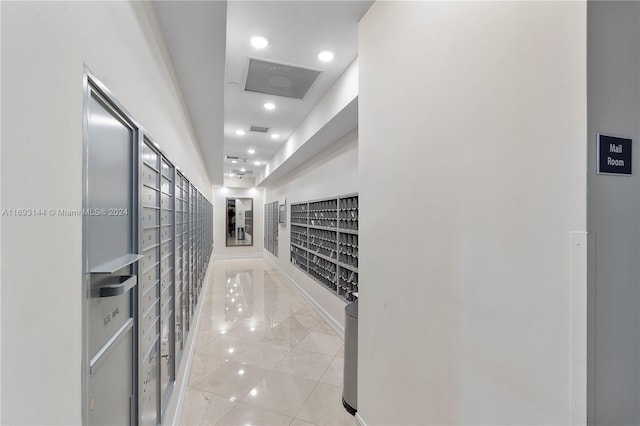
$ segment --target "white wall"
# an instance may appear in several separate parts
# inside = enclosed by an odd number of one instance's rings
[[[54,208],[77,209],[82,207],[82,163],[83,63],[87,65],[149,132],[168,155],[203,193],[210,193],[210,185],[172,76],[155,22],[146,15],[147,5],[135,2],[2,2],[2,135],[2,207],[7,208]],[[58,218],[52,217],[22,218],[2,217],[2,283],[11,283],[2,287],[2,424],[81,424],[82,291],[82,250],[81,217]]]
[[[585,312],[586,301],[573,305],[573,295],[585,294],[586,240],[586,3],[579,2],[376,2],[360,22],[359,160],[360,220],[360,290],[358,411],[365,424],[579,424],[585,422],[585,395],[586,314],[576,319],[574,312]],[[409,234],[397,219],[395,200],[416,199],[416,224]]]
[[[281,205],[286,198],[287,208],[287,215],[286,226],[279,225],[278,258],[265,250],[265,256],[273,262],[300,287],[303,291],[307,293],[339,328],[344,328],[344,310],[345,302],[332,293],[299,269],[290,263],[290,207],[292,203],[307,201],[327,197],[333,197],[358,191],[358,136],[357,131],[353,131],[310,160],[305,163],[284,178],[265,188],[265,202],[278,201]],[[361,280],[363,286],[367,285]]]
[[[588,2],[588,76],[589,122],[588,143],[589,151],[588,174],[589,183],[588,226],[594,242],[593,274],[590,283],[590,406],[590,424],[621,425],[640,424],[640,336],[638,332],[640,321],[640,267],[638,261],[640,257],[640,176],[638,172],[640,131],[640,4],[636,2]],[[596,175],[596,135],[598,133],[633,138],[633,176],[616,176]]]
[[[213,227],[214,235],[214,243],[213,254],[214,258],[255,257],[261,255],[263,244],[263,231],[264,191],[260,188],[236,188],[215,186],[213,203],[216,207],[214,214],[214,223]],[[253,198],[253,225],[252,246],[234,246],[226,247],[226,198],[245,198]],[[240,220],[236,216],[236,221]]]

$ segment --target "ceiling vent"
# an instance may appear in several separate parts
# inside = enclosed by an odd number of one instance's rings
[[[245,169],[245,171],[243,171],[240,169],[232,169],[231,172],[232,173],[238,176],[242,176],[252,174],[254,173],[254,170],[249,169]]]
[[[239,157],[235,156],[225,156],[225,159],[228,160],[239,160]]]
[[[271,62],[250,58],[245,88],[248,91],[299,99],[303,99],[319,75],[320,71]]]
[[[250,128],[251,133],[252,132],[267,133],[269,129],[270,128],[266,127],[252,125]]]

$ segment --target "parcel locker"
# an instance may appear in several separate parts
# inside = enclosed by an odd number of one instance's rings
[[[83,299],[83,323],[82,418],[83,424],[134,424],[136,419],[135,389],[136,385],[135,330],[136,313],[135,308],[138,281],[137,220],[137,192],[134,185],[136,181],[138,147],[137,143],[138,131],[132,120],[100,88],[88,73],[85,77],[83,183],[83,208],[93,211],[109,210],[126,211],[125,215],[114,216],[106,214],[83,216],[83,283],[80,289]]]

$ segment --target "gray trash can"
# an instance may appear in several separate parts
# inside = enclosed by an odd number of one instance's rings
[[[357,369],[358,347],[358,300],[345,306],[345,337],[344,360],[343,389],[343,394],[342,401],[345,408],[351,415],[355,415],[357,408]]]
[[[244,240],[245,238],[245,234],[244,227],[238,227],[237,230],[237,239],[240,240]]]

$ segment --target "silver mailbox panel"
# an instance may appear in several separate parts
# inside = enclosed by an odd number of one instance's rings
[[[158,227],[146,229],[142,231],[142,247],[145,251],[148,249],[159,245],[160,240],[159,235],[159,226]]]
[[[171,226],[172,225],[163,225],[161,229],[161,233],[160,237],[163,242],[167,241],[172,239],[173,230]],[[163,217],[170,214],[169,212],[163,212]],[[166,220],[162,222],[164,223],[168,222]]]
[[[157,348],[158,340],[156,337],[156,341],[150,343],[151,349],[141,362],[140,387],[139,399],[140,403],[140,424],[145,425],[155,425],[159,424],[158,413],[158,352]]]
[[[159,190],[151,188],[147,186],[143,186],[142,191],[142,201],[143,207],[158,207],[159,197]]]
[[[105,424],[105,420],[109,424],[127,425],[131,423],[132,397],[126,390],[133,388],[134,367],[131,361],[133,350],[133,325],[123,340],[106,357],[99,367],[93,369],[90,378],[93,390],[91,397],[93,409],[89,410],[88,424],[93,425]]]
[[[154,318],[150,327],[150,332],[145,336],[141,336],[141,349],[144,354],[151,351],[156,350],[155,346],[158,342],[159,324],[159,317]]]
[[[141,178],[143,184],[151,187],[156,188],[158,184],[157,181],[159,175],[156,170],[147,164],[143,164],[141,172]]]
[[[141,333],[143,337],[148,336],[150,332],[154,331],[154,327],[155,327],[157,323],[157,319],[160,313],[160,305],[158,297],[149,300],[148,303],[150,306],[147,312],[143,314],[141,322]]]
[[[143,273],[149,270],[152,266],[157,265],[157,260],[159,257],[159,250],[160,250],[159,246],[155,246],[148,249],[143,252],[143,257],[140,261],[140,268]]]
[[[166,209],[170,209],[171,207],[171,195],[165,194],[167,193],[162,193],[161,196],[161,208]]]
[[[149,146],[149,142],[145,140],[142,150],[142,161],[157,170],[159,169],[159,157],[153,148]]]
[[[143,207],[142,216],[142,228],[145,229],[153,227],[159,226],[160,220],[160,213],[158,209],[154,208],[147,207]]]
[[[163,175],[161,182],[161,190],[163,193],[170,194],[171,184],[172,184],[171,180],[170,180]]]
[[[89,340],[89,352],[92,356],[99,352],[99,351],[133,315],[130,292],[126,292],[120,296],[108,297],[92,297],[89,301],[89,323],[88,332],[91,338]],[[111,278],[97,276],[92,280],[91,284],[93,288],[100,287],[102,283],[109,280]]]
[[[158,279],[158,268],[159,267],[155,266],[144,272],[142,276],[142,280],[140,284],[142,287],[142,295],[146,297],[146,293],[153,290],[153,287],[158,285],[159,280]],[[146,306],[143,302],[143,308]]]
[[[170,254],[171,253],[171,249],[172,241],[167,241],[161,244],[161,250],[160,254],[162,258]]]

